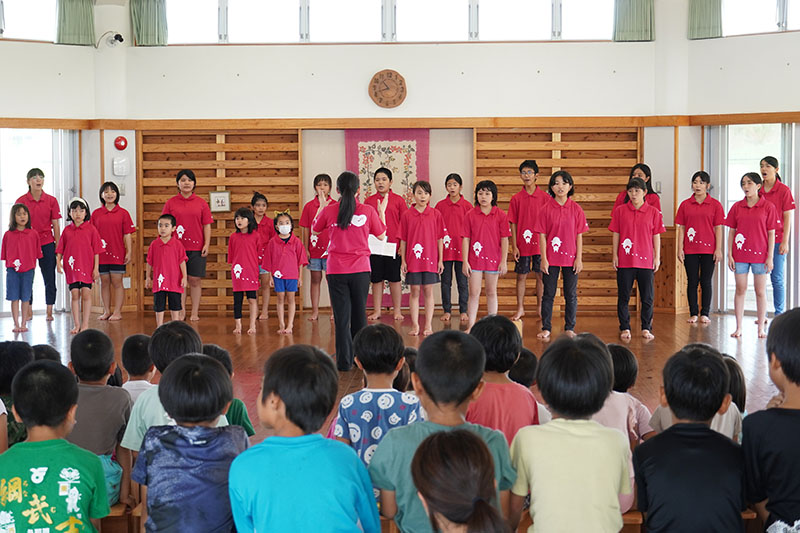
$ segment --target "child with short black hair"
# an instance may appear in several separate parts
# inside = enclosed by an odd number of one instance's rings
[[[444,313],[439,319],[446,322],[450,321],[452,308],[451,299],[453,271],[455,274],[458,292],[458,301],[460,316],[460,322],[464,323],[468,321],[468,279],[463,273],[462,241],[461,239],[463,222],[466,215],[473,207],[462,195],[463,180],[458,173],[449,173],[445,179],[445,187],[449,195],[437,203],[435,207],[442,214],[445,227],[445,235],[443,239],[443,262],[444,269],[441,275],[442,306]]]
[[[327,250],[329,243],[329,231],[326,227],[322,232],[316,235],[312,234],[311,227],[315,217],[319,210],[336,201],[331,198],[332,182],[330,175],[323,173],[315,175],[313,182],[315,197],[304,205],[301,214],[299,225],[302,229],[302,241],[308,250],[309,260],[308,268],[310,275],[310,286],[309,290],[312,312],[308,319],[315,322],[318,318],[320,294],[322,279],[327,269]]]
[[[91,329],[80,332],[71,341],[69,367],[79,379],[76,424],[66,440],[99,456],[105,473],[107,493],[110,506],[120,501],[132,507],[136,504],[130,495],[131,451],[119,445],[131,414],[132,401],[129,393],[124,389],[107,385],[108,378],[115,372],[114,347],[110,338],[101,331]]]
[[[277,233],[277,238],[272,238],[268,243],[263,260],[262,265],[270,274],[270,284],[276,294],[279,325],[278,334],[292,334],[296,308],[295,297],[298,288],[302,286],[301,267],[308,264],[307,254],[301,241],[293,233],[294,223],[289,210],[275,214],[274,227]],[[288,300],[288,318],[284,313],[284,304]]]
[[[510,379],[526,387],[536,396],[536,390],[535,377],[538,360],[536,354],[524,347],[521,348],[519,357],[512,367],[508,374]],[[537,396],[537,409],[539,424],[543,424],[548,422],[553,418],[548,408],[540,402]]]
[[[21,341],[6,341],[0,343],[0,399],[7,410],[7,446],[10,447],[17,443],[25,440],[27,436],[25,424],[16,418],[12,409],[15,400],[12,394],[12,382],[16,374],[26,365],[34,360],[33,351],[28,343]]]
[[[148,428],[134,469],[133,480],[143,486],[143,499],[146,503],[146,512],[141,513],[146,531],[233,531],[233,521],[228,492],[228,471],[233,460],[248,447],[248,440],[243,428],[236,426],[216,427],[219,419],[227,409],[233,397],[233,388],[229,375],[221,363],[200,353],[181,356],[166,368],[159,385],[159,398],[167,413],[176,421],[177,425],[159,426]]]
[[[151,382],[156,372],[155,367],[148,351],[148,347],[150,340],[149,336],[142,334],[135,334],[127,337],[123,344],[121,352],[121,357],[123,366],[128,374],[128,380],[121,386],[130,393],[132,403],[135,403],[141,393],[154,386]]]
[[[268,204],[268,200],[266,196],[258,191],[254,191],[250,204],[256,221],[258,225],[258,232],[261,237],[258,255],[260,284],[263,297],[262,308],[258,318],[260,320],[267,320],[268,316],[270,290],[269,281],[269,274],[261,265],[266,248],[270,239],[276,236],[272,219],[266,215]]]
[[[743,421],[743,448],[745,467],[747,501],[754,504],[768,531],[797,531],[800,524],[800,501],[797,497],[800,492],[800,455],[796,452],[800,446],[800,308],[795,308],[775,317],[769,329],[766,348],[769,360],[769,377],[781,393],[775,407],[750,414]]]
[[[248,414],[246,406],[242,400],[234,397],[231,402],[225,414],[229,424],[243,427],[249,437],[255,435],[255,430]],[[216,360],[221,363],[232,380],[234,376],[233,364],[229,352],[216,344],[203,344],[202,353]]]
[[[11,207],[9,226],[2,239],[2,246],[0,250],[0,260],[6,261],[6,300],[11,302],[11,309],[14,322],[13,332],[27,332],[26,318],[32,314],[31,307],[33,280],[37,260],[43,257],[38,233],[32,229],[29,209],[25,204],[17,203]],[[20,301],[22,314],[20,316]]]
[[[638,362],[633,352],[626,347],[618,344],[610,343],[607,347],[611,355],[614,373],[614,384],[612,392],[602,410],[592,418],[607,426],[612,427],[609,420],[614,418],[624,420],[627,426],[626,434],[631,438],[632,448],[655,435],[655,431],[650,425],[650,419],[652,415],[649,410],[638,398],[626,391],[635,385],[638,374]]]
[[[59,352],[52,346],[48,344],[39,344],[32,347],[34,355],[34,360],[49,360],[61,363],[61,356]]]
[[[234,460],[230,470],[229,493],[236,527],[240,531],[308,531],[319,529],[320,524],[344,531],[380,532],[380,524],[367,470],[352,449],[340,442],[322,437],[318,432],[333,408],[337,394],[339,377],[331,358],[315,347],[297,344],[276,351],[266,361],[258,411],[261,424],[273,430],[275,435],[246,451]],[[309,499],[308,494],[313,488],[314,497]]]
[[[506,317],[499,315],[490,315],[476,322],[470,333],[474,337],[481,343],[487,356],[483,376],[484,385],[480,397],[469,405],[466,415],[466,421],[502,431],[509,444],[520,428],[539,423],[536,399],[530,390],[510,379],[508,373],[518,358],[522,347],[522,341],[519,331],[514,323]]]
[[[486,359],[483,348],[475,338],[460,331],[445,330],[432,334],[421,343],[412,379],[415,391],[427,415],[427,420],[390,430],[374,454],[369,470],[373,483],[381,491],[381,514],[388,518],[393,518],[401,531],[432,531],[430,522],[418,497],[408,465],[420,443],[432,433],[462,429],[468,430],[480,437],[487,445],[491,453],[495,468],[496,491],[490,502],[506,517],[508,492],[516,476],[511,464],[506,440],[501,432],[467,422],[465,416],[469,403],[479,396],[483,387],[483,375]]]
[[[663,385],[661,389],[661,402],[668,405],[674,416],[675,425],[636,448],[633,455],[638,496],[638,508],[644,513],[648,532],[684,531],[716,531],[720,532],[745,531],[741,513],[746,507],[744,496],[744,467],[741,447],[708,427],[714,414],[727,407],[731,400],[728,390],[729,374],[719,354],[700,346],[683,348],[668,360],[663,370]]]
[[[230,236],[228,244],[228,263],[232,265],[232,281],[234,301],[234,315],[235,323],[234,334],[240,334],[242,330],[242,306],[245,295],[249,303],[250,326],[247,333],[255,335],[258,312],[257,292],[259,288],[259,251],[262,247],[263,239],[258,230],[258,224],[251,209],[241,206],[235,213],[234,222],[236,229]]]
[[[13,409],[15,416],[23,421],[27,429],[27,440],[16,445],[0,455],[0,485],[4,490],[0,505],[0,513],[4,518],[2,523],[5,531],[33,531],[33,527],[53,531],[98,531],[100,519],[109,513],[103,469],[96,455],[64,440],[75,424],[78,396],[78,386],[72,373],[59,363],[51,361],[35,361],[21,369],[15,377],[12,386],[15,402]]]
[[[357,333],[354,339],[355,364],[365,373],[366,387],[358,391],[344,396],[340,401],[334,433],[335,437],[353,448],[367,467],[376,449],[383,438],[390,429],[410,424],[419,419],[419,401],[416,396],[393,389],[391,384],[405,363],[402,337],[395,329],[385,324],[374,324],[366,327]]]
[[[623,526],[618,495],[630,493],[628,458],[630,453],[628,442],[619,431],[604,427],[589,418],[601,409],[613,385],[613,371],[609,354],[603,343],[580,335],[575,338],[562,337],[549,346],[540,359],[537,371],[537,382],[542,395],[553,414],[553,420],[543,425],[527,427],[520,430],[511,445],[511,454],[518,476],[511,493],[511,514],[513,526],[518,523],[526,495],[531,494],[530,515],[539,531],[619,531]]]
[[[158,237],[150,243],[147,254],[145,288],[152,288],[155,314],[156,318],[156,327],[160,327],[163,323],[165,310],[168,304],[172,321],[180,320],[183,306],[181,299],[185,289],[188,285],[187,270],[186,266],[188,258],[184,247],[180,240],[172,237],[177,225],[174,215],[162,214],[157,221]],[[151,280],[151,271],[154,281],[158,284],[154,284]]]

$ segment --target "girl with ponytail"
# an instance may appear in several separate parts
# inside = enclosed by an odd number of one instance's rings
[[[445,533],[457,532],[476,533],[504,533],[510,531],[500,512],[492,502],[496,502],[496,491],[493,460],[488,448],[478,435],[468,430],[459,429],[451,431],[440,431],[429,436],[419,445],[411,464],[412,477],[420,499],[429,517],[433,530]]]

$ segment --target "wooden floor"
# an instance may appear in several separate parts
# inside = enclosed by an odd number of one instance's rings
[[[742,366],[747,383],[747,411],[751,413],[763,408],[769,398],[777,391],[768,378],[764,339],[758,339],[752,317],[746,317],[744,335],[739,340],[728,337],[735,328],[735,318],[730,315],[712,315],[709,325],[691,325],[686,323],[686,315],[656,314],[654,321],[655,340],[647,342],[637,337],[637,329],[629,346],[638,358],[640,369],[636,386],[630,391],[652,409],[657,405],[663,365],[669,356],[689,342],[708,343],[735,357]],[[307,314],[299,313],[292,336],[277,335],[278,323],[274,318],[258,324],[259,330],[256,335],[232,335],[233,317],[205,317],[193,324],[205,343],[217,343],[231,352],[234,365],[234,395],[244,400],[258,433],[251,442],[257,443],[270,434],[268,430],[258,427],[256,407],[264,362],[274,350],[295,343],[315,344],[331,354],[334,350],[333,326],[328,314],[321,314],[319,322],[307,322]],[[60,351],[64,362],[68,360],[71,320],[68,314],[57,314],[54,322],[46,322],[44,315],[37,314],[29,325],[30,331],[20,334],[12,334],[13,323],[10,317],[0,318],[0,340],[24,340],[32,344],[49,343]],[[135,333],[151,334],[155,327],[154,315],[150,314],[128,313],[120,322],[105,322],[93,319],[91,326],[106,332],[114,342],[119,362],[119,352],[125,337]],[[576,331],[590,331],[607,342],[619,342],[617,317],[583,317],[579,315]],[[535,338],[541,326],[534,318],[525,318],[523,325],[523,344],[539,356],[548,345]],[[362,374],[357,369],[340,374],[339,397],[362,387]],[[409,337],[410,319],[395,323],[389,314],[382,321],[398,328],[408,346],[418,346],[423,337]],[[433,328],[460,327],[456,321],[447,327],[436,318]],[[559,324],[563,319],[554,316],[554,338],[560,333]]]

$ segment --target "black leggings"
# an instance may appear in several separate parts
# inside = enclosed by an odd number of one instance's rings
[[[248,300],[253,300],[257,299],[257,291],[254,290],[250,291],[234,291],[234,319],[242,319],[242,310],[243,300],[246,293]]]
[[[352,343],[353,338],[361,329],[367,325],[366,310],[366,303],[370,285],[370,272],[359,272],[361,273],[338,274],[327,274],[327,279],[331,305],[334,317],[336,356],[337,368],[341,371],[346,371],[352,368],[354,359]]]
[[[698,316],[698,307],[697,290],[699,283],[701,290],[702,306],[699,313],[704,316],[709,316],[712,293],[712,280],[715,267],[713,254],[685,254],[684,264],[688,280],[688,289],[687,294],[690,312],[691,316]]]
[[[630,322],[629,303],[634,281],[638,283],[639,295],[642,303],[641,314],[641,329],[652,331],[654,292],[654,270],[639,268],[618,268],[617,273],[618,295],[618,302],[617,307],[620,331],[631,329]]]

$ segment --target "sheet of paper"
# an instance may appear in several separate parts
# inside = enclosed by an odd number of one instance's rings
[[[395,258],[397,250],[397,243],[390,243],[384,240],[377,239],[374,235],[370,234],[368,237],[368,244],[372,255],[381,255]]]

